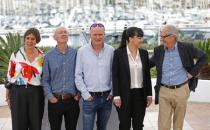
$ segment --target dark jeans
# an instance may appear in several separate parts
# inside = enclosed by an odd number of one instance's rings
[[[64,115],[65,125],[66,130],[76,130],[77,123],[79,115],[80,109],[79,110],[79,105],[78,101],[77,101],[72,98],[71,99],[67,99],[63,100],[61,99],[56,103],[52,103],[48,102],[48,115],[51,128],[51,130],[61,130],[61,126],[63,117]]]
[[[93,130],[95,117],[96,113],[97,115],[97,120],[96,124],[97,126],[97,130],[106,130],[107,124],[111,113],[112,105],[112,101],[110,100],[106,100],[106,99],[109,94],[101,96],[93,96],[93,100],[91,101],[83,101],[83,130]]]
[[[119,126],[119,130],[130,130],[131,126],[131,122],[132,120],[132,124],[133,130],[143,130],[143,123],[145,115],[146,107],[146,103],[145,101],[143,89],[134,89],[130,90],[130,98],[129,103],[124,103],[122,100],[122,106],[120,108],[116,108],[118,113],[120,123]]]
[[[44,110],[44,99],[43,90],[41,86],[34,86],[28,85],[27,89],[24,85],[20,86],[19,87],[14,85],[11,89],[11,105],[12,125],[12,130],[41,130],[42,119]]]

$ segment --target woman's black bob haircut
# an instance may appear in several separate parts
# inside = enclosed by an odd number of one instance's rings
[[[119,48],[127,47],[126,46],[126,45],[129,41],[129,37],[135,37],[133,36],[142,37],[144,36],[143,30],[141,28],[135,27],[131,27],[129,28],[124,30],[122,34],[122,37],[121,42]]]

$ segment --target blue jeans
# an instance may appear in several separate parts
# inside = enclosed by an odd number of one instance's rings
[[[106,100],[107,96],[103,95],[105,96],[94,96],[92,101],[84,101],[83,99],[83,130],[93,130],[95,118],[96,112],[97,114],[97,120],[96,124],[97,126],[97,130],[106,130],[106,127],[111,113],[112,105],[112,101],[110,100]]]

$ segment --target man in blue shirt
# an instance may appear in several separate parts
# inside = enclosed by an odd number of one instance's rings
[[[78,103],[79,99],[79,95],[75,85],[75,74],[76,54],[77,54],[76,50],[71,48],[67,46],[68,38],[68,33],[67,29],[63,27],[60,27],[56,29],[54,34],[54,38],[57,42],[57,46],[52,50],[44,57],[43,72],[42,81],[42,85],[44,89],[45,95],[49,101],[48,104],[48,114],[51,130],[60,130],[63,116],[64,116],[65,120],[65,124],[66,130],[76,130],[77,123],[79,114],[79,105]]]
[[[77,89],[80,91],[83,99],[83,130],[93,130],[94,124],[95,116],[97,113],[97,130],[106,130],[107,123],[110,116],[112,105],[112,82],[111,77],[112,64],[114,48],[104,43],[105,33],[105,29],[103,24],[97,23],[93,23],[90,28],[90,33],[91,43],[81,47],[78,51],[76,63],[75,81]]]
[[[159,46],[154,49],[154,55],[150,58],[151,67],[156,65],[157,73],[157,82],[155,88],[155,95],[156,93],[155,101],[156,105],[159,102],[158,130],[171,130],[171,123],[173,120],[173,130],[183,130],[183,124],[187,106],[187,102],[190,95],[190,90],[195,91],[196,86],[197,82],[196,78],[200,70],[207,60],[207,55],[199,49],[195,48],[192,44],[179,42],[178,39],[178,32],[174,25],[165,25],[161,30],[160,34],[161,40],[163,44]]]

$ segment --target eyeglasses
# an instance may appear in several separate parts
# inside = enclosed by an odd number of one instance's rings
[[[160,37],[164,39],[174,34],[167,34],[169,35],[161,36],[160,34]]]
[[[93,23],[90,27],[90,31],[91,29],[91,28],[96,27],[100,27],[104,28],[104,25],[101,23]]]

